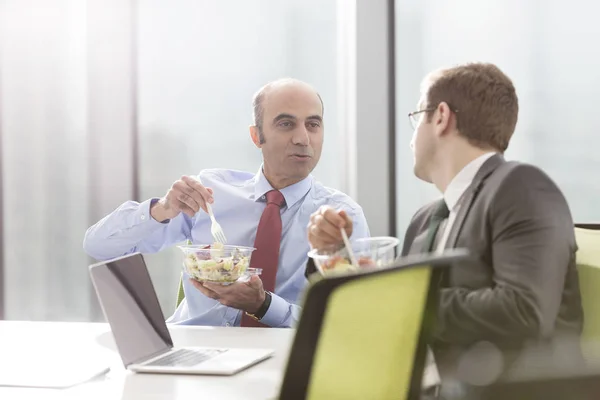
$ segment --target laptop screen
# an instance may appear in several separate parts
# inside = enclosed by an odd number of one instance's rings
[[[163,351],[171,348],[173,344],[150,277],[141,253],[131,255],[91,266],[90,273],[101,305],[105,316],[110,325],[118,349],[125,366],[142,360]]]

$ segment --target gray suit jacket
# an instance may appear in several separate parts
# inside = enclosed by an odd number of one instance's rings
[[[484,342],[504,355],[502,373],[515,366],[518,359],[527,352],[544,353],[543,359],[561,357],[563,362],[579,362],[579,336],[582,330],[583,316],[575,259],[576,247],[572,217],[566,201],[560,190],[544,172],[530,165],[514,162],[507,162],[498,154],[486,161],[465,193],[446,245],[447,248],[467,248],[476,255],[472,260],[450,268],[440,290],[439,308],[432,345],[442,377],[447,374],[454,375],[459,367]],[[440,200],[423,207],[416,212],[406,232],[402,255],[422,252],[430,218]]]
[[[582,363],[579,340],[583,322],[583,314],[575,260],[576,246],[572,217],[566,201],[560,190],[546,174],[534,166],[515,162],[506,162],[502,156],[494,155],[485,162],[466,191],[446,244],[447,248],[468,248],[475,256],[471,261],[450,267],[440,289],[438,314],[431,346],[442,378],[469,380],[478,373],[486,375],[483,380],[494,380],[538,368],[543,364],[568,366]],[[442,199],[423,207],[415,213],[405,234],[402,255],[423,252],[430,217]],[[481,366],[493,364],[490,360],[498,360],[495,371],[482,371]],[[310,259],[305,272],[307,276],[316,270]]]

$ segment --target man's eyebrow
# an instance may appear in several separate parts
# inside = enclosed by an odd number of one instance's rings
[[[283,119],[291,119],[295,120],[298,119],[294,116],[290,114],[283,113],[278,115],[273,119],[273,122],[277,122]]]
[[[322,117],[319,115],[312,115],[308,117],[307,116],[307,120],[318,120],[316,121],[322,122]]]

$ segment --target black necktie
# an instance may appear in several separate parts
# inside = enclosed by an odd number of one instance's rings
[[[439,229],[442,222],[448,218],[449,214],[449,210],[444,200],[441,200],[438,205],[431,218],[429,223],[428,232],[425,249],[430,252],[434,250],[434,246],[436,241],[436,237]]]

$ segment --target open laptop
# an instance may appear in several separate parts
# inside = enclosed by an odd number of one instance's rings
[[[144,260],[141,254],[135,253],[130,255],[99,263],[90,266],[90,275],[105,316],[110,325],[117,347],[124,365],[128,369],[135,372],[191,374],[232,375],[272,356],[274,351],[267,349],[217,348],[194,347],[174,348],[160,305]]]

